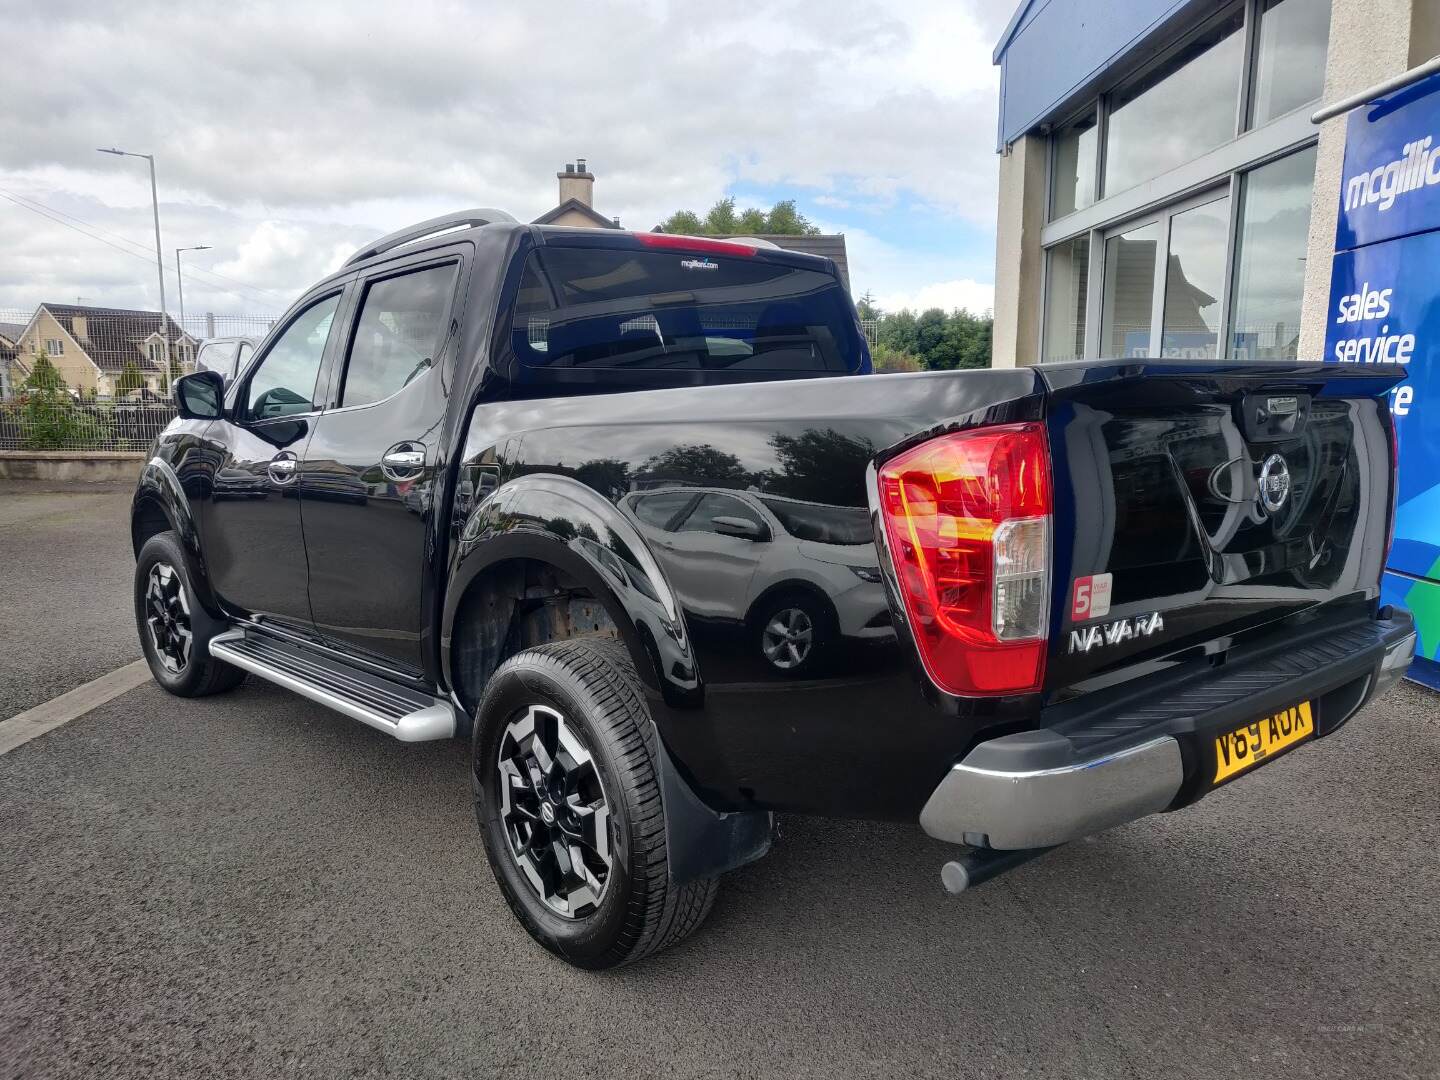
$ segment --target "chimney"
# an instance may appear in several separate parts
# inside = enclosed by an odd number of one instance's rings
[[[563,204],[573,198],[586,207],[593,207],[593,192],[594,176],[586,169],[586,158],[577,158],[575,163],[566,163],[563,172],[556,173],[559,183],[559,203]]]
[[[79,341],[88,342],[88,317],[85,315],[74,315],[71,319],[73,334]]]

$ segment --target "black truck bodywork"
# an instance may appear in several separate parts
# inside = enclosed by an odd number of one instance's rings
[[[131,530],[137,554],[153,535],[173,530],[187,552],[201,637],[237,633],[270,650],[301,692],[310,662],[375,694],[452,711],[417,736],[468,735],[490,675],[518,649],[587,633],[618,637],[635,666],[660,740],[676,876],[722,871],[765,850],[771,811],[908,820],[979,848],[1039,848],[1069,838],[1037,826],[1023,844],[970,828],[931,827],[937,791],[965,760],[997,776],[1061,772],[1165,739],[1167,788],[1082,824],[1085,831],[1194,801],[1213,787],[1217,733],[1307,700],[1319,734],[1329,734],[1403,671],[1411,620],[1377,600],[1392,514],[1394,448],[1386,395],[1403,371],[1304,363],[1102,361],[1021,369],[873,376],[853,308],[826,323],[823,361],[808,369],[717,363],[736,342],[696,330],[700,358],[679,360],[678,312],[704,306],[685,290],[593,292],[597,316],[576,299],[538,300],[537,268],[596,255],[696,260],[700,274],[728,274],[733,250],[679,237],[653,248],[626,234],[493,223],[371,253],[310,290],[257,350],[253,373],[298,317],[331,304],[311,407],[274,418],[241,418],[249,371],[227,385],[224,417],[179,419],[156,442],[136,493]],[[879,478],[887,464],[929,441],[999,426],[1034,427],[1048,445],[1051,495],[1042,681],[1021,693],[957,694],[941,689],[923,661],[893,534],[887,534]],[[453,267],[439,343],[424,373],[381,402],[346,405],[346,357],[367,289],[400,273]],[[791,672],[767,662],[761,625],[779,596],[811,615],[824,662]],[[626,349],[677,357],[674,366],[595,361],[574,344],[570,364],[552,363],[599,318],[624,318]],[[794,277],[807,304],[835,272],[823,259],[755,249],[732,286],[740,296],[761,265]],[[1106,574],[1106,616],[1077,619],[1075,582]],[[1281,510],[1263,509],[1264,462],[1283,457],[1288,487]],[[802,317],[774,302],[753,318],[780,342]],[[766,544],[768,584],[736,600]],[[769,519],[766,504],[802,523],[793,538]],[[394,453],[419,454],[415,468],[386,465]],[[623,302],[650,306],[655,318],[615,309]]]

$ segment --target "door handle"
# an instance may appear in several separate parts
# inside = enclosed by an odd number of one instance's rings
[[[382,456],[382,464],[386,467],[398,470],[416,470],[424,467],[426,454],[423,450],[393,450]]]
[[[274,458],[267,466],[267,472],[272,480],[278,484],[288,483],[294,479],[297,468],[297,460],[292,456],[283,456]]]

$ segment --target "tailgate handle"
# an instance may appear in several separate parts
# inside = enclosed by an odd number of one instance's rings
[[[1302,432],[1311,410],[1311,395],[1303,393],[1280,391],[1246,394],[1239,403],[1239,427],[1248,442],[1272,442],[1292,438]]]

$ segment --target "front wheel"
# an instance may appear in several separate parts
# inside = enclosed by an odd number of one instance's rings
[[[205,628],[210,622],[198,608],[185,553],[174,533],[166,531],[151,538],[142,547],[137,559],[134,584],[134,601],[137,629],[144,654],[155,681],[172,694],[185,697],[197,697],[226,691],[241,683],[246,673],[209,655]]]
[[[619,642],[577,638],[529,649],[511,658],[491,677],[478,711],[471,759],[479,822],[491,868],[512,911],[537,943],[578,968],[604,969],[644,957],[684,938],[701,924],[713,904],[717,886],[713,878],[677,885],[670,880],[656,736],[627,652]]]

